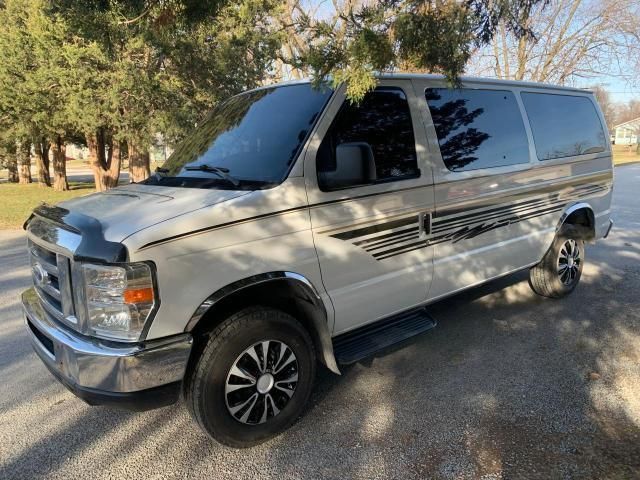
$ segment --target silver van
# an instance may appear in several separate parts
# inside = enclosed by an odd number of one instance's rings
[[[557,298],[571,293],[578,284],[585,260],[585,244],[606,237],[611,228],[612,156],[602,115],[591,91],[537,84],[466,78],[452,90],[441,76],[388,74],[359,104],[345,100],[344,88],[313,88],[309,82],[283,83],[246,92],[221,103],[148,180],[51,206],[37,207],[26,224],[34,286],[22,295],[27,327],[37,354],[57,379],[90,404],[118,405],[139,410],[164,406],[183,398],[198,424],[217,441],[235,447],[253,446],[285,430],[303,411],[311,391],[318,362],[339,375],[340,368],[436,326],[426,306],[442,298],[519,270],[529,269],[531,289],[543,296]]]

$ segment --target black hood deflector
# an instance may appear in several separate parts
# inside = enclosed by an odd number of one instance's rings
[[[52,222],[65,229],[81,235],[81,241],[73,256],[75,261],[90,261],[106,263],[119,263],[128,261],[128,253],[126,248],[123,244],[106,240],[103,233],[102,223],[95,218],[59,207],[43,204],[34,209],[33,213],[24,224],[23,228],[26,229],[30,221],[35,217],[39,217],[47,221]]]

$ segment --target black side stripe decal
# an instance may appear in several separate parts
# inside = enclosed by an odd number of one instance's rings
[[[231,226],[233,225],[283,214],[305,209],[309,207],[296,207],[276,212],[271,212],[247,218],[224,223],[213,226],[206,227],[183,233],[168,237],[148,243],[139,248],[138,251],[160,244],[186,237]]]
[[[578,186],[568,192],[555,192],[516,203],[487,208],[477,208],[473,211],[458,216],[442,215],[433,221],[432,232],[423,238],[418,236],[418,215],[412,215],[402,220],[396,220],[336,234],[330,236],[343,240],[350,240],[406,225],[412,225],[411,227],[353,242],[351,243],[362,248],[378,260],[382,260],[430,246],[446,242],[457,243],[466,239],[470,239],[499,228],[537,217],[561,211],[568,202],[606,190],[606,186],[589,184]]]
[[[519,203],[506,205],[484,210],[476,213],[470,213],[450,218],[441,218],[449,215],[448,211],[442,212],[437,212],[434,221],[434,226],[446,225],[478,217],[478,215],[483,215],[493,213],[499,213],[514,208],[518,208],[526,206],[533,207],[545,202],[550,198],[553,199],[557,199],[563,196],[561,193],[554,193],[542,198],[539,197]],[[572,197],[577,194],[586,195],[599,191],[604,190],[603,186],[589,185],[588,186],[578,187],[568,196]]]
[[[417,217],[411,216],[413,217],[406,218],[362,228],[332,235],[332,237],[342,240],[347,240],[387,230],[389,230],[405,226],[412,224],[416,222]]]
[[[394,190],[374,193],[346,198],[327,201],[309,205],[305,205],[245,218],[233,221],[206,227],[179,234],[150,242],[140,247],[138,251],[160,244],[203,233],[231,226],[242,223],[261,219],[302,210],[351,201],[383,195],[395,194],[400,192],[426,188],[431,185],[418,185]]]
[[[254,216],[197,229],[156,240],[143,245],[137,250],[140,251],[161,244],[223,228],[229,227],[238,224],[267,218],[302,210],[340,203],[383,195],[395,194],[399,192],[413,190],[427,187],[429,185],[419,185],[390,191],[380,192],[340,199],[332,200],[315,204],[299,206],[274,212],[266,213]],[[595,180],[601,179],[610,181],[611,177],[611,172],[603,172],[588,176],[590,179]],[[466,210],[453,209],[438,213],[434,216],[438,218],[462,212]],[[547,187],[556,189],[563,188],[561,185],[570,186],[569,180],[558,185]],[[463,217],[456,217],[457,220]],[[369,233],[378,233],[373,231]],[[390,227],[389,229],[394,228],[398,227]]]
[[[529,219],[563,210],[564,204],[562,205],[549,207],[538,211],[529,213],[525,215],[517,215],[511,218],[501,219],[489,224],[482,223],[471,227],[469,226],[463,227],[455,231],[438,236],[429,238],[419,244],[408,250],[393,249],[373,255],[376,259],[381,260],[429,246],[446,242],[456,243],[462,240],[473,238],[492,230]],[[413,245],[406,245],[403,247],[409,247]]]
[[[417,229],[410,236],[385,243],[386,244],[371,247],[369,246],[365,248],[366,251],[371,252],[378,250],[409,241],[414,240],[419,240],[419,235]]]
[[[532,204],[522,207],[519,205],[502,207],[501,211],[489,215],[477,214],[476,217],[471,219],[472,222],[486,221],[499,218],[506,213],[520,213],[525,214],[539,209],[551,203],[558,204],[563,204],[578,196],[574,195],[563,198],[556,194],[551,196],[547,199],[539,200]],[[469,224],[471,220],[465,220],[445,223],[443,222],[434,222],[434,232],[444,231],[448,229],[463,226]],[[581,196],[596,193],[603,189],[600,187],[588,192],[581,193]]]
[[[512,194],[518,201],[525,200],[532,197],[532,195],[557,194],[562,190],[567,188],[574,192],[579,189],[597,185],[610,185],[612,178],[612,172],[598,172],[593,174],[580,176],[586,178],[576,179],[568,179],[552,184]],[[468,207],[454,207],[448,208],[444,211],[437,212],[436,216],[439,217],[453,215],[468,212]],[[476,208],[490,207],[491,203],[483,206],[481,205]],[[578,183],[581,179],[582,183]]]
[[[415,230],[416,226],[412,226],[412,227],[400,230],[390,233],[382,235],[376,236],[375,238],[356,241],[355,240],[354,245],[358,245],[367,244],[372,242],[376,242],[379,240],[392,238],[402,234],[405,234],[410,231]],[[415,222],[417,223],[419,217],[415,216]]]
[[[439,211],[435,214],[434,223],[434,227],[436,224],[440,225],[462,221],[467,221],[467,220],[478,216],[478,212],[456,216],[452,216],[446,211]],[[531,206],[544,201],[546,199],[540,197],[532,199],[512,205],[504,205],[484,210],[479,214],[485,215],[483,214],[499,213],[514,207],[527,206]]]

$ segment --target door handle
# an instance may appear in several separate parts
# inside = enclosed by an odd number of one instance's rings
[[[431,234],[432,228],[432,216],[431,212],[423,212],[419,214],[419,239],[424,239]]]

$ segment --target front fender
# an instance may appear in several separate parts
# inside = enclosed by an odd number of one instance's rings
[[[317,349],[320,353],[322,362],[334,373],[341,374],[334,356],[332,340],[328,325],[328,317],[326,308],[318,291],[310,281],[302,275],[293,272],[277,271],[255,275],[232,283],[216,291],[198,306],[185,327],[185,332],[193,332],[207,314],[215,311],[216,307],[249,289],[262,287],[266,288],[274,282],[285,282],[291,290],[292,297],[304,300],[301,310],[305,312],[306,326],[312,336]]]

